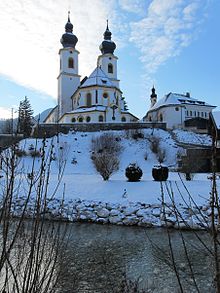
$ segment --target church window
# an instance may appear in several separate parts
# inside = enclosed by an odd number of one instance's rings
[[[86,122],[90,122],[91,121],[91,117],[89,116],[86,117]]]
[[[86,105],[87,107],[91,107],[92,105],[92,97],[91,93],[87,93],[86,98]]]
[[[106,93],[103,93],[103,98],[108,98],[108,93],[104,92]]]
[[[201,117],[204,117],[204,113],[202,111],[201,113]]]
[[[192,116],[192,111],[190,111],[190,116]]]
[[[197,114],[199,118],[200,116],[200,112],[198,110]]]
[[[179,107],[175,107],[175,110],[178,111],[179,111]],[[187,112],[188,112],[188,111],[187,110]],[[188,117],[188,114],[187,115]]]
[[[121,119],[122,122],[126,122],[126,117],[123,116]]]
[[[99,118],[99,122],[103,122],[103,120],[104,120],[102,115],[100,115]]]
[[[71,121],[74,123],[75,121],[76,123],[76,118],[73,117]]]
[[[159,118],[160,122],[164,121],[163,120],[163,115],[161,114],[160,113]]]
[[[74,68],[74,62],[73,58],[70,57],[68,60],[68,68]]]
[[[152,121],[152,117],[150,115],[149,117],[149,121],[151,122]]]
[[[108,73],[113,73],[113,66],[110,62],[108,65]]]
[[[207,119],[207,112],[205,112],[205,116]]]
[[[79,117],[78,120],[78,122],[81,122],[79,123],[83,122],[83,117]]]
[[[196,111],[194,111],[194,115],[196,118]]]

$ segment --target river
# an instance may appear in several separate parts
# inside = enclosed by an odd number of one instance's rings
[[[149,229],[137,227],[124,227],[120,226],[79,223],[74,223],[69,226],[70,237],[67,246],[64,251],[64,256],[59,261],[59,266],[61,271],[57,287],[60,293],[88,293],[96,292],[105,293],[118,292],[125,273],[127,279],[133,281],[138,281],[140,289],[144,289],[150,293],[172,293],[179,292],[177,279],[174,273],[170,255],[169,240],[166,229],[160,228]],[[211,288],[212,280],[212,265],[210,256],[198,238],[201,238],[206,244],[210,245],[208,233],[202,232],[197,232],[183,231],[183,235],[190,261],[200,292],[216,292]],[[198,292],[193,284],[193,279],[190,273],[189,266],[183,246],[183,242],[180,233],[175,230],[169,230],[170,240],[172,245],[176,265],[184,291],[188,293]]]

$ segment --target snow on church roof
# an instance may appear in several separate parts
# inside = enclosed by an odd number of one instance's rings
[[[111,87],[115,87],[111,81],[106,75],[103,70],[99,67],[97,67],[86,80],[80,87],[81,88],[89,87],[90,86],[94,86],[99,85],[97,86]]]
[[[88,107],[90,108],[87,107],[79,108],[75,110],[65,113],[67,114],[71,114],[82,113],[86,112],[99,111],[105,111],[106,109],[106,107],[105,106],[101,106],[97,105],[99,106]]]
[[[170,93],[166,95],[155,104],[150,110],[155,110],[159,108],[164,106],[175,105],[180,105],[182,104],[187,105],[185,104],[191,105],[204,106],[215,107],[203,101],[198,100],[191,97],[190,96],[189,94],[183,95],[185,94]]]

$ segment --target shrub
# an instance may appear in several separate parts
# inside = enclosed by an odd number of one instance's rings
[[[91,158],[97,171],[102,176],[104,180],[108,180],[112,174],[118,170],[119,166],[119,155],[121,151],[121,146],[120,141],[117,137],[110,133],[106,133],[96,138],[92,138],[92,147]]]
[[[17,157],[22,157],[27,155],[26,151],[25,150],[17,149],[15,151],[15,155],[17,155]]]
[[[157,165],[153,167],[152,171],[152,175],[155,181],[166,181],[168,178],[168,174],[169,172],[168,167],[159,165]]]
[[[135,163],[131,164],[128,164],[130,165],[126,168],[125,173],[125,174],[128,179],[128,181],[132,182],[136,182],[139,181],[143,174],[143,173],[140,167]]]
[[[38,150],[32,150],[28,153],[32,156],[30,157],[40,157],[41,155],[40,151]]]
[[[158,161],[160,164],[164,162],[166,156],[166,152],[165,149],[160,148],[160,147],[159,145],[158,154],[157,152],[157,157]]]
[[[152,136],[149,138],[150,143],[150,147],[151,151],[155,154],[158,154],[159,150],[160,139],[158,137]]]

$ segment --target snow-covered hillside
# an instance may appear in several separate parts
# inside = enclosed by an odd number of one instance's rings
[[[117,137],[117,141],[122,147],[122,151],[120,155],[120,166],[118,171],[110,177],[110,181],[104,181],[100,175],[96,170],[91,159],[91,140],[103,134],[103,132],[89,133],[71,132],[68,134],[61,134],[57,137],[48,138],[46,141],[46,151],[48,155],[52,147],[53,159],[51,163],[48,197],[53,196],[55,190],[59,179],[59,170],[62,169],[62,163],[66,161],[66,164],[62,181],[56,191],[55,198],[61,198],[65,192],[65,200],[72,204],[72,213],[71,217],[74,219],[88,220],[98,222],[107,222],[120,224],[157,225],[162,225],[161,214],[161,190],[163,189],[166,204],[173,206],[172,199],[183,210],[183,214],[186,215],[187,205],[192,205],[192,199],[189,199],[189,191],[195,202],[204,210],[208,212],[207,204],[209,200],[211,185],[211,181],[206,174],[196,174],[193,181],[185,181],[183,174],[178,174],[175,170],[178,153],[183,151],[176,145],[177,135],[169,132],[157,129],[153,131],[151,129],[141,130],[144,138],[132,139],[132,131],[113,131],[112,133]],[[150,144],[152,137],[159,139],[160,148],[165,152],[165,158],[163,163],[169,166],[170,171],[168,181],[162,184],[153,180],[152,175],[152,167],[158,163],[157,156],[151,151]],[[26,155],[21,157],[20,167],[21,166],[19,177],[23,179],[24,187],[28,185],[29,180],[28,175],[31,171],[33,160],[30,154],[31,148],[36,146],[37,150],[42,153],[42,140],[27,139],[20,142],[19,148],[25,150]],[[140,182],[128,182],[125,176],[125,168],[131,163],[136,163],[143,169],[143,175]],[[178,130],[178,136],[185,141],[191,137],[194,142],[203,144],[211,138]],[[41,159],[40,157],[35,157],[35,175],[37,179]],[[170,221],[175,225],[176,222],[172,213],[168,212]],[[186,221],[192,221],[191,215]],[[218,189],[220,184],[218,179]]]

